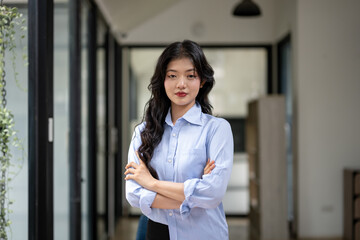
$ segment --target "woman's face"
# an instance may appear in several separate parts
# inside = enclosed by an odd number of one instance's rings
[[[200,80],[194,66],[189,58],[182,58],[173,60],[168,64],[166,71],[166,75],[164,83],[165,90],[167,95],[171,102],[172,109],[177,109],[188,110],[195,104],[195,100],[200,88]]]

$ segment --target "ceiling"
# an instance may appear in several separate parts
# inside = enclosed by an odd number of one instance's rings
[[[181,1],[182,0],[94,0],[97,4],[110,26],[112,31],[119,36],[125,35],[134,28],[140,25],[168,8]]]

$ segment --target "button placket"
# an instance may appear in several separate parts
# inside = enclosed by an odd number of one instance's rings
[[[166,174],[168,179],[171,181],[175,180],[174,179],[174,167],[173,162],[174,164],[174,158],[176,150],[178,139],[178,132],[179,128],[178,125],[175,125],[172,129],[171,134],[170,132],[169,146],[169,150],[166,161],[168,164],[167,163],[167,168],[168,170]]]

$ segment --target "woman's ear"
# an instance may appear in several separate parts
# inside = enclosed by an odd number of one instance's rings
[[[202,88],[206,82],[206,80],[203,80],[200,85],[200,88]]]

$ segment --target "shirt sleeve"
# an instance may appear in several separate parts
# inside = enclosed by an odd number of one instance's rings
[[[134,207],[140,208],[143,213],[148,216],[151,215],[152,210],[151,207],[156,195],[156,192],[151,191],[144,188],[135,181],[133,180],[127,180],[125,188],[126,188],[126,198],[130,205]],[[133,162],[140,164],[138,159],[136,155],[136,152],[139,147],[141,143],[140,132],[140,128],[144,126],[144,123],[136,128],[131,141],[128,154],[128,163]]]
[[[207,144],[207,149],[208,155],[211,160],[215,160],[215,168],[210,174],[204,175],[202,179],[195,178],[186,180],[184,183],[184,191],[185,199],[180,207],[180,212],[183,218],[189,215],[191,209],[196,207],[203,208],[216,208],[221,202],[226,191],[227,185],[230,178],[233,161],[233,138],[230,125],[226,120],[222,119],[211,135]]]

